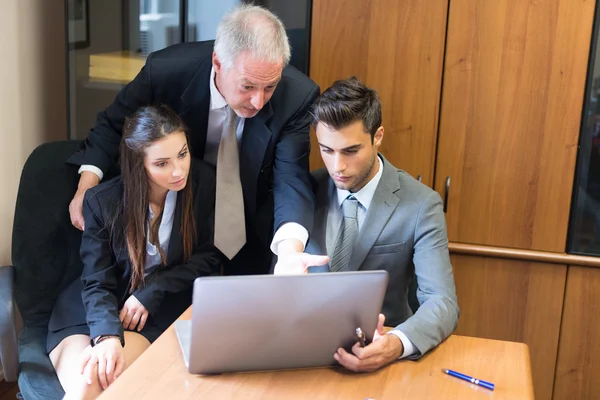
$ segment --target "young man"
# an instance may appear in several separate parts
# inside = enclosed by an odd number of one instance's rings
[[[100,113],[81,150],[67,161],[80,167],[79,187],[69,207],[72,224],[83,230],[82,201],[86,190],[98,184],[116,162],[125,117],[145,105],[166,104],[180,116],[187,127],[192,155],[216,166],[217,174],[214,245],[230,260],[223,266],[227,274],[267,273],[273,252],[279,255],[279,263],[298,265],[327,262],[325,257],[312,257],[302,252],[313,224],[314,198],[311,190],[308,166],[310,116],[308,109],[319,93],[319,88],[313,81],[288,64],[290,57],[290,48],[284,26],[274,14],[258,6],[241,5],[233,9],[220,22],[214,41],[177,44],[149,55],[145,65],[135,79],[121,90],[112,104]]]
[[[384,136],[380,98],[375,91],[367,87],[356,78],[336,82],[314,102],[312,110],[320,151],[326,167],[314,173],[316,184],[316,200],[315,225],[306,251],[315,254],[327,254],[331,260],[328,266],[307,268],[309,272],[372,270],[387,270],[390,278],[375,340],[364,348],[354,346],[351,354],[340,348],[333,357],[343,366],[355,371],[372,371],[400,358],[417,358],[436,346],[453,332],[457,324],[459,314],[452,268],[450,263],[446,228],[441,199],[437,193],[389,163],[378,151]],[[418,284],[417,295],[420,306],[414,315],[409,305],[407,293],[414,274]],[[387,334],[382,331],[384,321],[395,328]]]

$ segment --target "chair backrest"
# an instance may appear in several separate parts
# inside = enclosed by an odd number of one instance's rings
[[[12,262],[15,269],[15,295],[17,304],[26,326],[47,327],[51,311],[58,295],[63,288],[81,274],[82,266],[79,253],[81,238],[81,232],[71,225],[69,214],[69,204],[77,188],[79,178],[76,166],[68,164],[64,161],[79,148],[80,141],[57,141],[43,144],[36,148],[29,156],[22,170],[16,203],[12,239]]]

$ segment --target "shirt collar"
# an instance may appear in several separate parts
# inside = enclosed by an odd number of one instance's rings
[[[166,197],[163,212],[163,217],[162,221],[168,220],[167,216],[172,216],[173,212],[176,205],[177,195],[177,191],[168,190]],[[149,204],[149,220],[154,219],[154,214]]]
[[[223,108],[227,106],[227,103],[225,99],[221,94],[217,88],[215,83],[215,79],[216,73],[213,66],[211,67],[210,80],[210,110],[214,110]]]
[[[383,164],[379,156],[377,158],[379,166],[378,172],[376,174],[362,189],[355,193],[351,193],[347,190],[337,189],[337,195],[338,207],[340,207],[348,195],[352,194],[366,210],[368,210],[382,175],[383,169]]]

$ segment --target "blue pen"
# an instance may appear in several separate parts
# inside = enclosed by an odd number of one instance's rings
[[[443,372],[447,374],[455,377],[483,387],[486,388],[490,390],[494,390],[495,385],[492,383],[474,378],[463,374],[458,372],[453,371],[448,369],[442,369]]]

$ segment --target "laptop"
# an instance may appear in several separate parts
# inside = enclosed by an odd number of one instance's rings
[[[267,275],[212,277],[200,277],[194,281],[192,319],[175,321],[175,328],[188,371],[193,374],[215,374],[231,372],[290,369],[331,366],[336,364],[333,355],[340,346],[348,350],[357,342],[356,328],[361,327],[369,343],[376,328],[389,278],[386,270],[307,274],[303,275]]]

